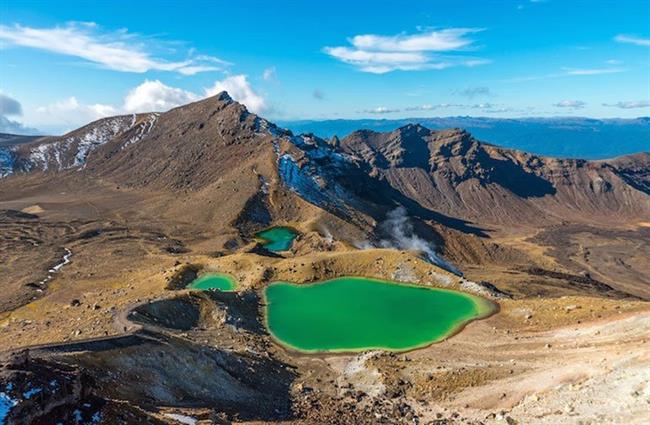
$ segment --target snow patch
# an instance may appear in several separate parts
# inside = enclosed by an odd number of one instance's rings
[[[287,187],[298,194],[304,199],[313,204],[326,208],[337,201],[328,196],[323,183],[317,174],[311,174],[307,167],[301,168],[290,154],[285,154],[280,157],[278,165],[278,169],[281,179]]]
[[[5,177],[13,173],[14,169],[14,162],[15,162],[13,150],[10,148],[6,148],[0,147],[0,178]]]
[[[72,253],[68,248],[64,248],[65,253],[60,263],[58,263],[50,269],[48,271],[48,275],[44,279],[39,282],[39,285],[43,285],[53,278],[54,274],[59,272],[62,267],[70,263],[70,259],[72,255]]]
[[[164,415],[169,418],[174,420],[177,422],[188,425],[196,425],[197,421],[196,419],[186,415],[170,413],[165,413]]]
[[[76,134],[59,140],[38,145],[31,149],[27,158],[26,170],[40,169],[46,172],[50,167],[60,170],[83,166],[85,165],[91,152],[113,139],[118,135],[131,128],[133,120],[126,116],[122,116],[107,119],[93,126],[82,134]],[[75,153],[71,161],[65,161],[66,153]],[[148,132],[154,124],[148,123]]]
[[[343,186],[338,181],[340,176],[345,176],[355,165],[349,156],[335,151],[321,139],[311,135],[290,136],[289,141],[304,153],[306,159],[300,166],[291,154],[280,155],[278,162],[278,171],[284,184],[307,201],[329,211],[347,216],[349,215],[349,206],[355,207],[359,204],[358,200]]]
[[[25,399],[29,399],[33,396],[42,392],[42,389],[40,388],[33,388],[28,390],[23,393],[23,396]]]
[[[0,392],[0,425],[4,425],[6,422],[6,418],[10,412],[12,408],[18,404],[18,401],[12,398],[5,392]],[[7,388],[7,391],[10,391],[10,388]]]
[[[72,252],[67,248],[63,248],[66,252],[63,257],[61,262],[57,264],[51,269],[48,271],[51,273],[55,273],[59,271],[62,267],[70,263],[70,257],[72,256]]]
[[[130,138],[123,145],[120,149],[124,149],[131,145],[136,143],[143,139],[146,135],[150,133],[154,126],[156,122],[158,117],[158,113],[150,113],[147,118],[138,125],[138,129],[135,135]],[[130,129],[135,126],[135,113],[134,115],[134,119]]]
[[[126,126],[123,118],[118,117],[110,119],[102,125],[93,128],[78,140],[77,151],[74,162],[71,167],[81,166],[85,164],[91,151],[108,142],[118,134],[130,128]],[[75,137],[67,138],[64,143],[70,145],[68,144],[74,143]]]

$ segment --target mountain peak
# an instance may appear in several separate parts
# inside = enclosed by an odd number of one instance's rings
[[[432,131],[426,127],[425,127],[418,123],[410,123],[398,128],[397,131],[402,132],[428,133]]]
[[[243,109],[245,107],[237,102],[225,91],[221,91],[221,92],[194,102],[188,104],[182,105],[173,109],[184,109],[191,108],[193,109],[197,107],[201,108],[220,107],[226,106],[232,104],[241,105]]]
[[[233,101],[232,97],[229,95],[227,91],[222,91],[220,92],[210,98],[214,98],[216,100],[223,102],[229,102]]]

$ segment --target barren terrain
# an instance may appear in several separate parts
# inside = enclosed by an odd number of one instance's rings
[[[538,158],[481,144],[459,131],[433,133],[412,127],[387,136],[353,135],[341,144],[294,136],[276,129],[222,95],[160,115],[146,136],[121,148],[134,134],[118,135],[91,152],[84,169],[18,171],[0,182],[0,304],[1,390],[43,388],[36,397],[20,399],[9,418],[16,423],[68,421],[77,411],[89,421],[95,414],[102,423],[182,423],[192,418],[200,423],[434,423],[549,423],[643,423],[650,413],[649,337],[650,333],[650,226],[650,199],[644,185],[647,155],[628,162],[594,164]],[[373,352],[333,355],[303,355],[277,345],[265,330],[262,290],[271,281],[311,282],[346,275],[366,276],[472,292],[490,299],[500,307],[492,317],[473,322],[444,342],[406,353]],[[275,224],[292,226],[301,233],[289,252],[278,254],[263,250],[253,233]],[[204,270],[230,273],[238,282],[237,293],[188,291],[184,286]],[[398,240],[387,224],[387,213],[402,205],[409,234]],[[414,147],[411,133],[424,134],[427,157],[404,154]],[[429,248],[461,271],[463,277],[435,264],[425,251]],[[403,242],[408,238],[430,242],[423,251]],[[524,180],[503,180],[517,166]]]

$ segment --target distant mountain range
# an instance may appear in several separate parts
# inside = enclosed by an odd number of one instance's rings
[[[290,121],[277,122],[282,127],[287,128],[296,133],[311,133],[327,139],[335,135],[341,138],[357,130],[366,129],[381,132],[391,131],[409,124],[419,124],[434,130],[439,129],[460,128],[471,132],[477,139],[501,146],[547,156],[570,158],[595,159],[605,159],[623,155],[650,151],[650,117],[642,117],[634,119],[598,119],[565,117],[543,118],[526,118],[508,119],[460,116],[456,117],[428,118],[388,119],[371,119],[349,120],[343,119],[318,121],[314,120]]]

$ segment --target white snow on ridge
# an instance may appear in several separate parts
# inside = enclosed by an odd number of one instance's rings
[[[274,137],[288,137],[291,135],[288,131],[276,126],[276,125],[260,117],[256,117],[255,122],[256,131],[259,133],[265,133],[269,134]]]
[[[50,151],[56,148],[56,143],[48,143],[46,144],[42,144],[37,146],[30,151],[29,160],[32,165],[30,169],[34,168],[34,166],[39,166],[45,172],[48,168],[48,159],[51,154]]]
[[[142,140],[146,135],[150,133],[154,126],[157,120],[159,113],[150,113],[146,119],[139,124],[139,128],[136,134],[124,143],[121,149],[124,149],[129,146]],[[134,115],[133,121],[130,129],[135,126],[135,113]]]
[[[118,134],[124,132],[130,128],[125,121],[125,117],[110,118],[104,125],[94,127],[91,131],[87,133],[79,139],[77,147],[77,153],[74,162],[70,167],[79,166],[85,164],[88,156],[92,150],[108,142]],[[76,138],[72,137],[63,142],[68,145],[74,142]]]
[[[29,170],[39,169],[45,171],[51,168],[59,170],[85,166],[89,156],[95,149],[109,142],[119,135],[134,128],[135,134],[125,142],[122,148],[138,142],[151,131],[158,117],[158,113],[149,113],[145,119],[137,123],[137,115],[115,117],[106,119],[90,128],[85,132],[48,142],[32,147],[28,155],[25,168]],[[14,172],[15,161],[10,153],[5,150],[0,150],[0,178]],[[70,160],[65,158],[70,158],[69,153],[75,154]]]
[[[302,167],[298,164],[292,156],[288,154],[284,154],[279,158],[278,165],[278,172],[283,183],[290,189],[307,201],[327,210],[336,210],[345,214],[347,213],[347,205],[353,205],[353,200],[349,195],[346,190],[337,183],[327,177],[328,173],[322,168],[310,163]]]
[[[12,148],[4,148],[0,147],[0,178],[5,177],[13,173],[14,167],[14,154]]]

